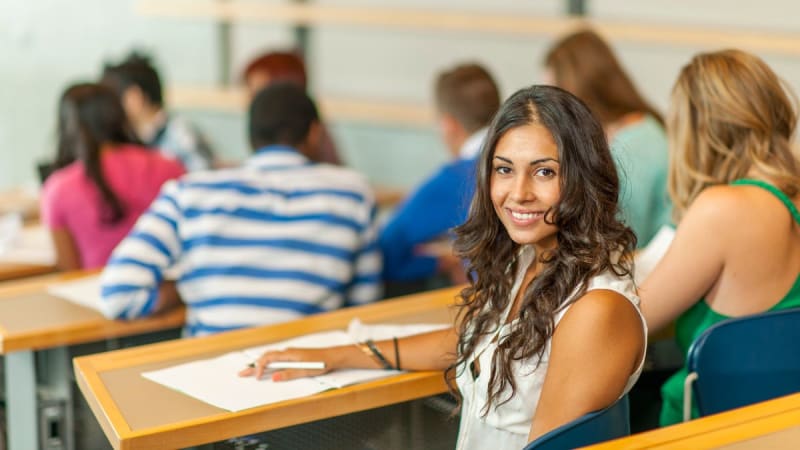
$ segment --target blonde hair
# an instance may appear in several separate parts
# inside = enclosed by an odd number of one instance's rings
[[[746,176],[750,170],[754,169],[771,181],[788,196],[795,197],[800,191],[800,179],[792,142],[797,120],[796,98],[789,88],[785,86],[768,65],[755,56],[736,49],[696,55],[682,70],[672,92],[670,109],[667,120],[670,151],[670,165],[668,187],[673,204],[673,219],[677,223],[691,203],[706,187],[727,183]]]

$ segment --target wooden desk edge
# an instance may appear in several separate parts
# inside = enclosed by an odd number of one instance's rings
[[[181,327],[185,321],[185,307],[181,306],[169,311],[150,317],[129,321],[100,319],[94,322],[69,325],[44,331],[38,330],[16,334],[9,336],[4,329],[0,340],[0,355],[21,350],[38,350],[56,347],[99,341],[104,339],[122,337]]]
[[[129,427],[116,410],[110,411],[106,411],[102,408],[101,403],[106,402],[113,403],[109,394],[105,387],[101,382],[98,374],[90,369],[92,362],[78,357],[73,360],[73,369],[78,386],[103,431],[112,447],[116,450],[121,450],[122,437],[130,433]]]
[[[800,393],[798,393],[760,403],[670,426],[636,434],[626,437],[587,447],[585,448],[594,450],[627,449],[637,449],[658,446],[668,445],[707,434],[727,430],[734,430],[746,424],[800,410]]]
[[[136,450],[155,448],[181,448],[205,444],[235,437],[287,427],[403,402],[446,392],[447,388],[442,372],[416,372],[324,392],[316,395],[249,409],[238,412],[226,412],[219,415],[184,421],[168,425],[133,431],[121,438],[122,448]],[[314,405],[313,410],[308,407],[312,401]],[[397,377],[405,378],[398,381]]]
[[[56,267],[51,265],[44,265],[29,263],[0,262],[0,282],[7,282],[14,281],[19,279],[52,273],[56,271]]]

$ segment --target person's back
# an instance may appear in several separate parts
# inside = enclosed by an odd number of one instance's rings
[[[52,233],[59,268],[66,270],[81,268],[96,268],[104,265],[116,244],[120,242],[157,195],[164,182],[182,175],[185,171],[180,164],[138,145],[118,100],[111,91],[97,84],[76,84],[67,89],[61,98],[58,130],[59,146],[56,165],[60,167],[45,182],[41,198],[42,220]]]
[[[103,210],[98,189],[87,175],[84,164],[76,162],[53,173],[43,187],[42,198],[43,220],[52,228],[65,228],[70,230],[80,255],[81,268],[95,268],[103,266],[114,248],[127,234],[141,215],[156,197],[163,183],[182,175],[185,171],[179,163],[165,158],[145,148],[132,145],[124,145],[113,149],[104,154],[101,159],[102,172],[111,190],[116,194],[126,211],[126,215],[117,223],[109,224],[103,221]]]
[[[625,221],[635,230],[640,248],[646,245],[663,225],[671,225],[671,208],[667,192],[668,150],[667,140],[664,128],[654,117],[647,115],[640,120],[619,130],[611,139],[610,145],[622,183],[620,201]]]
[[[160,296],[159,285],[170,265],[178,267],[177,292],[188,308],[186,334],[197,335],[291,320],[309,314],[372,301],[379,297],[381,260],[376,241],[374,198],[364,177],[348,169],[313,162],[319,132],[315,106],[301,89],[288,85],[275,85],[260,92],[251,105],[251,142],[255,152],[241,168],[193,173],[167,185],[131,235],[115,251],[103,276],[104,312],[107,316],[129,318],[150,314],[165,306],[169,300]]]
[[[774,73],[758,58],[737,50],[697,55],[683,70],[673,91],[670,140],[674,155],[671,166],[670,185],[678,227],[675,238],[667,253],[641,287],[643,311],[652,330],[656,331],[675,319],[677,342],[686,352],[694,339],[711,326],[730,317],[739,317],[771,310],[800,306],[800,214],[796,211],[800,201],[800,171],[792,149],[792,141],[797,119],[795,108]],[[662,390],[664,401],[660,423],[666,425],[681,420],[684,369],[667,381]]]
[[[384,258],[384,268],[383,275],[385,280],[404,282],[425,280],[441,272],[461,272],[460,263],[456,262],[453,267],[446,267],[451,263],[449,255],[435,256],[419,254],[419,246],[439,238],[448,238],[447,231],[465,221],[474,190],[475,161],[482,148],[487,128],[500,104],[499,90],[494,80],[487,70],[476,64],[463,64],[440,74],[436,81],[434,90],[439,118],[439,127],[444,141],[454,159],[422,183],[397,209],[381,232],[380,243]]]

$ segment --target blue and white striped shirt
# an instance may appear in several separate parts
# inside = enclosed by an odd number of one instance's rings
[[[374,197],[365,179],[351,170],[331,165],[313,163],[290,147],[271,146],[260,150],[240,168],[211,172],[196,172],[164,185],[159,196],[113,253],[102,277],[103,314],[111,318],[134,318],[152,313],[165,271],[176,271],[178,292],[187,306],[187,335],[197,335],[291,320],[313,313],[335,309],[347,304],[362,304],[379,298],[382,260],[377,242]]]

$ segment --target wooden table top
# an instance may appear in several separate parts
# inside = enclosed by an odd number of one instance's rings
[[[345,328],[351,319],[357,317],[365,323],[453,323],[455,310],[451,307],[460,288],[449,288],[356,307],[348,308],[276,325],[236,331],[207,337],[178,340],[82,357],[74,359],[74,367],[78,384],[114,449],[181,448],[298,424],[442,393],[447,389],[441,371],[414,372],[325,392],[321,394],[263,406],[234,413],[217,408],[143,378],[140,373],[194,360],[207,358],[237,350],[315,332]]]
[[[0,262],[0,282],[12,280],[51,273],[57,269],[53,266],[34,264],[22,263]]]
[[[153,317],[131,321],[118,321],[106,319],[98,312],[46,293],[47,286],[54,283],[96,274],[98,271],[76,271],[42,276],[7,282],[0,285],[0,354],[23,350],[36,350],[83,343],[180,327],[184,322],[185,313],[183,306]]]
[[[588,447],[593,450],[628,449],[697,449],[728,448],[740,450],[772,448],[781,449],[800,448],[800,393],[772,400],[705,417],[680,424],[633,435],[628,437]]]

